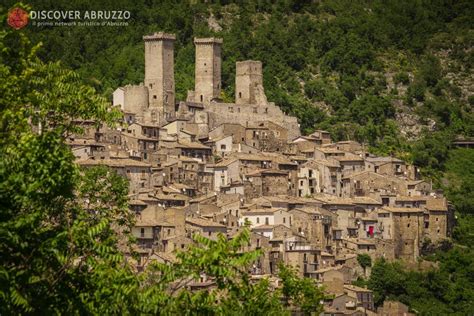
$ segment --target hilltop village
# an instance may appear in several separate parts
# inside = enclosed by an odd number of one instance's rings
[[[251,241],[247,250],[262,249],[264,254],[249,272],[257,279],[265,276],[274,279],[280,262],[297,267],[299,274],[325,285],[326,291],[334,298],[325,302],[325,315],[399,315],[408,314],[408,307],[398,302],[385,302],[384,306],[375,310],[371,291],[350,284],[359,277],[371,272],[361,267],[357,259],[358,254],[367,254],[373,259],[382,258],[415,263],[425,247],[441,243],[450,237],[454,221],[452,207],[440,192],[433,191],[431,184],[421,179],[416,167],[394,157],[379,157],[368,152],[364,145],[353,141],[332,142],[329,132],[318,130],[307,136],[301,136],[297,119],[287,115],[266,98],[263,85],[262,62],[249,60],[236,62],[235,103],[226,103],[221,100],[221,48],[224,43],[220,38],[195,38],[195,89],[189,92],[186,101],[176,101],[174,74],[174,35],[160,32],[143,37],[145,48],[145,78],[143,83],[116,88],[113,94],[113,104],[123,111],[123,125],[117,128],[97,127],[93,121],[77,121],[85,130],[84,134],[71,136],[68,140],[79,165],[86,167],[100,165],[110,166],[130,182],[130,208],[137,215],[133,233],[138,241],[140,260],[135,264],[138,271],[154,260],[165,263],[174,261],[176,251],[185,249],[194,242],[192,237],[195,232],[212,239],[221,234],[231,238],[247,226],[251,231]],[[191,287],[200,289],[214,286],[212,280],[203,277]]]

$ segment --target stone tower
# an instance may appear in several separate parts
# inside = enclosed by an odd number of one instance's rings
[[[149,35],[143,37],[145,44],[145,78],[144,82],[149,92],[149,107],[156,109],[161,113],[171,114],[175,112],[175,95],[174,72],[174,47],[175,35],[160,32]]]
[[[235,90],[236,104],[266,104],[267,100],[264,91],[263,86],[262,63],[258,61],[247,60],[249,61],[236,62],[236,81]]]
[[[195,38],[194,41],[196,47],[195,60],[195,87],[194,96],[195,102],[208,102],[214,99],[219,98],[221,89],[221,51],[222,39],[213,37],[211,38]]]

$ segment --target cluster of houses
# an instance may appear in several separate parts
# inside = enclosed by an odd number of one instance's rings
[[[351,285],[352,281],[367,274],[357,261],[358,254],[367,254],[373,259],[402,260],[415,263],[426,245],[439,243],[449,238],[453,225],[452,207],[440,192],[433,191],[431,184],[420,178],[416,167],[394,157],[381,157],[369,153],[363,144],[352,141],[332,142],[329,132],[318,130],[307,136],[300,135],[296,119],[285,114],[265,97],[262,80],[262,63],[255,61],[236,62],[236,99],[234,103],[225,103],[221,101],[220,52],[222,40],[214,38],[196,39],[196,86],[185,101],[176,102],[174,96],[173,46],[175,37],[171,34],[157,33],[145,37],[145,82],[141,85],[120,87],[114,93],[114,104],[121,107],[124,119],[122,125],[112,128],[83,120],[75,122],[86,131],[80,135],[72,135],[68,140],[78,164],[84,167],[106,165],[128,179],[130,184],[129,207],[137,215],[133,233],[138,241],[140,259],[136,269],[141,270],[152,261],[174,262],[176,251],[184,251],[194,243],[193,234],[199,234],[214,240],[221,233],[230,239],[247,226],[251,233],[251,242],[244,251],[262,249],[263,255],[248,271],[257,279],[263,277],[276,278],[279,262],[297,267],[300,275],[324,285],[333,298],[325,303],[325,315],[408,315],[408,308],[399,302],[387,302],[376,311],[370,290]],[[192,283],[193,288],[213,287],[212,281],[203,276],[201,282]]]

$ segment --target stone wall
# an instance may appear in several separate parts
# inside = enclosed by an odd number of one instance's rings
[[[260,106],[248,104],[244,104],[238,105],[234,103],[224,103],[212,102],[205,105],[206,111],[209,115],[209,126],[210,130],[224,123],[235,123],[247,126],[248,122],[271,121],[288,129],[288,140],[294,139],[300,135],[299,126],[296,117],[286,116],[274,103],[270,102],[265,106]]]

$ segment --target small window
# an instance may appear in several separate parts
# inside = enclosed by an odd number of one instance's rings
[[[200,101],[203,102],[203,95],[200,95]]]
[[[287,218],[283,217],[283,223],[286,223],[286,219]]]
[[[142,238],[145,237],[145,230],[146,229],[142,228],[141,227],[140,234]]]
[[[256,223],[259,224],[260,223],[259,218],[258,216],[256,219]]]
[[[153,99],[157,99],[157,96],[155,95],[153,95]]]
[[[240,92],[238,94],[240,99],[241,97],[242,99],[242,93]]]

